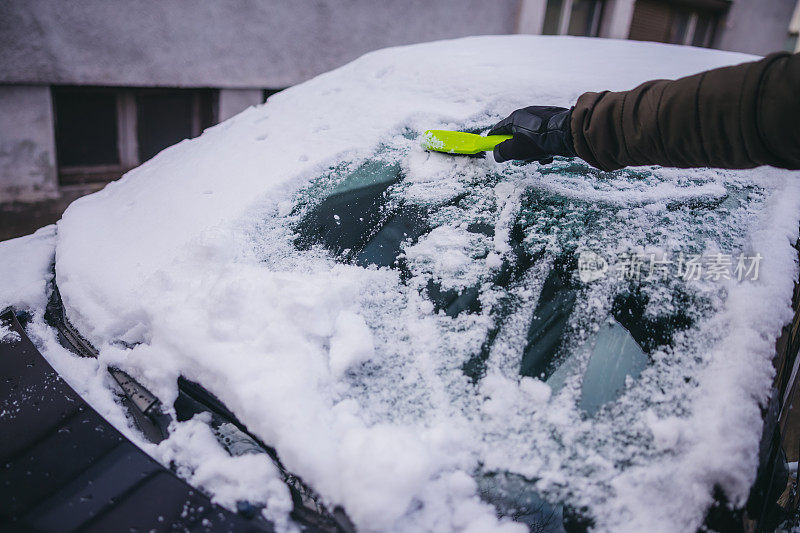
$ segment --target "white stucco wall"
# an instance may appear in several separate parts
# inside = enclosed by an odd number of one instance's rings
[[[22,201],[36,201],[57,197],[58,191],[55,158],[53,119],[50,91],[48,87],[34,86],[0,86],[0,202],[13,200]]]
[[[635,0],[607,0],[605,5],[599,33],[601,37],[617,39],[627,39],[629,34],[635,4]]]
[[[771,52],[782,51],[786,46],[791,18],[796,5],[796,0],[735,0],[732,4],[726,19],[718,30],[718,37],[713,47],[726,50],[765,55]]]
[[[236,115],[249,107],[263,103],[263,89],[223,89],[219,91],[218,115],[219,123]]]
[[[518,18],[517,29],[517,33],[528,34],[540,34],[542,33],[547,0],[521,0]]]
[[[0,5],[0,83],[210,87],[223,88],[287,87],[343,64],[371,50],[389,46],[471,35],[515,33],[520,0],[288,0],[197,1],[193,0],[72,0],[68,2],[49,0],[1,0]]]

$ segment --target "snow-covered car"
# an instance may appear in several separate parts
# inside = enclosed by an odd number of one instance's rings
[[[754,58],[741,54],[650,43],[558,37],[508,36],[472,38],[381,50],[272,97],[196,138],[169,148],[101,191],[72,203],[57,226],[0,245],[0,305],[24,319],[25,332],[57,372],[118,431],[220,505],[290,532],[298,527],[368,531],[671,531],[769,529],[790,517],[793,506],[792,479],[781,445],[796,379],[794,329],[776,342],[792,319],[800,208],[800,175],[767,167],[746,171],[644,167],[602,173],[577,159],[523,164],[427,152],[420,145],[420,134],[430,128],[482,132],[516,108],[536,104],[569,106],[586,90],[625,90],[652,78],[673,78]]]

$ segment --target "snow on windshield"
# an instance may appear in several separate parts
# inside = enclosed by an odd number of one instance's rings
[[[563,158],[546,167],[426,153],[417,138],[428,127],[481,131],[517,107],[539,103],[569,105],[585,90],[624,89],[651,78],[676,76],[749,59],[746,55],[623,41],[518,36],[475,38],[380,51],[273,97],[270,101],[164,152],[99,193],[73,203],[58,226],[56,277],[70,321],[100,349],[99,366],[113,365],[133,375],[168,405],[174,400],[178,375],[201,384],[220,399],[330,506],[342,505],[359,529],[374,531],[525,530],[520,523],[594,523],[599,530],[691,531],[700,525],[715,486],[742,505],[755,473],[761,422],[759,406],[769,394],[775,338],[789,318],[800,207],[796,175],[767,168],[741,172],[640,168],[604,173]],[[271,518],[286,521],[286,503],[267,468],[248,469],[207,450],[207,465],[191,444],[199,420],[150,453],[165,462],[173,461],[225,504],[245,496],[267,503]]]
[[[457,427],[462,452],[473,460],[471,473],[483,499],[497,506],[498,512],[536,526],[549,522],[556,532],[563,521],[591,518],[614,498],[614,484],[624,472],[668,462],[680,449],[684,421],[690,414],[712,346],[726,336],[714,319],[724,306],[731,284],[756,282],[762,257],[748,244],[748,235],[765,209],[768,194],[755,176],[710,170],[696,171],[641,168],[605,174],[579,161],[559,160],[548,166],[517,164],[501,167],[488,160],[423,152],[413,139],[403,138],[368,160],[334,168],[299,193],[290,213],[265,219],[250,234],[270,270],[297,270],[300,250],[304,271],[330,272],[333,261],[360,267],[370,280],[357,299],[359,328],[350,329],[351,358],[346,373],[332,345],[329,362],[339,376],[332,401],[350,405],[369,426]],[[588,273],[579,265],[587,255],[601,263]]]

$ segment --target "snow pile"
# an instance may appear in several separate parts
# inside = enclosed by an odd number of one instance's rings
[[[43,309],[47,300],[47,285],[52,275],[52,264],[54,259],[55,237],[55,226],[46,226],[31,235],[15,239],[0,242],[0,311],[11,305],[18,310],[30,310]]]
[[[262,504],[266,506],[266,516],[274,521],[278,527],[286,528],[287,515],[292,509],[292,503],[288,488],[284,485],[276,468],[267,455],[253,452],[231,457],[221,446],[209,425],[211,417],[207,412],[176,426],[170,437],[159,444],[154,454],[162,463],[171,465],[177,473],[194,486],[200,487],[215,496],[214,502],[235,510],[237,501],[246,501],[252,504]]]
[[[483,236],[470,233],[464,228],[444,225],[435,228],[428,234],[419,239],[417,243],[405,249],[405,257],[410,262],[412,269],[417,272],[425,270],[437,273],[438,280],[443,282],[445,288],[451,288],[448,284],[457,282],[460,289],[474,284],[479,279],[476,271],[472,268],[476,262],[474,250],[484,244],[483,248],[487,248],[489,243],[481,243]]]
[[[73,203],[58,226],[57,279],[70,319],[100,350],[99,368],[111,363],[133,375],[170,405],[179,375],[204,384],[331,505],[342,505],[360,529],[371,531],[525,530],[495,513],[504,504],[478,495],[539,492],[548,502],[586,508],[600,530],[688,530],[700,525],[713,485],[720,484],[735,503],[742,503],[755,472],[760,406],[769,391],[774,340],[787,319],[796,267],[793,243],[800,211],[797,177],[780,171],[725,172],[636,169],[608,174],[562,160],[550,168],[423,153],[416,137],[427,128],[486,128],[518,107],[534,104],[571,105],[584,90],[627,89],[646,79],[679,76],[752,58],[739,54],[621,41],[515,36],[474,38],[380,51],[272,97],[269,101],[164,152],[100,192]],[[578,287],[566,347],[572,362],[560,385],[518,375],[526,334],[545,281],[559,258],[580,248],[610,255],[633,251],[658,253],[759,252],[765,257],[758,282],[647,283],[642,289],[650,301],[642,315],[654,321],[688,307],[692,326],[675,334],[669,346],[652,350],[650,367],[629,383],[621,398],[589,419],[576,408],[581,376],[594,338],[627,285],[606,280]],[[401,248],[408,278],[398,269],[342,264],[320,245],[298,250],[294,230],[315,200],[347,189],[347,177],[365,162],[375,162],[402,177],[387,189],[385,199],[426,212],[431,230]],[[273,518],[285,517],[287,509],[271,468],[250,458],[222,458],[197,420],[186,424],[153,455],[186,465],[185,475],[214,492],[223,504],[244,496],[266,502]],[[478,291],[479,309],[447,315],[430,300],[430,284]],[[494,282],[519,249],[538,259],[503,288]],[[472,381],[463,369],[470,360],[485,365],[485,377]],[[5,300],[41,304],[30,291]],[[48,343],[48,358],[66,361],[67,356]],[[86,380],[85,390],[108,385],[98,377]],[[477,357],[488,338],[495,339],[484,360]],[[523,480],[524,491],[508,489]]]
[[[0,325],[0,343],[8,343],[17,342],[20,340],[20,336],[17,332],[13,331],[7,326]]]
[[[343,311],[337,316],[334,326],[334,332],[330,339],[330,350],[329,355],[331,372],[337,377],[341,377],[347,369],[357,364],[368,360],[373,356],[374,349],[371,331],[362,316],[351,311]]]

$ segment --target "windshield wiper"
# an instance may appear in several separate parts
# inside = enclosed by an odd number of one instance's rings
[[[185,421],[200,413],[209,413],[211,417],[210,427],[222,446],[233,456],[249,453],[264,453],[268,455],[281,474],[282,479],[289,489],[293,502],[292,518],[302,525],[333,533],[351,533],[356,530],[342,507],[336,507],[332,511],[322,504],[318,495],[297,476],[287,471],[279,459],[275,449],[265,444],[250,432],[219,399],[200,385],[179,376],[178,383],[178,397],[173,405],[178,421]],[[169,427],[173,419],[159,399],[131,376],[118,368],[108,367],[108,371],[122,392],[121,398],[123,404],[139,429],[148,440],[156,444],[169,437]],[[58,288],[54,285],[45,313],[45,321],[57,331],[60,343],[78,356],[97,358],[98,352],[91,343],[80,334],[67,318]],[[240,500],[237,504],[237,511],[248,519],[259,515],[263,506]]]

